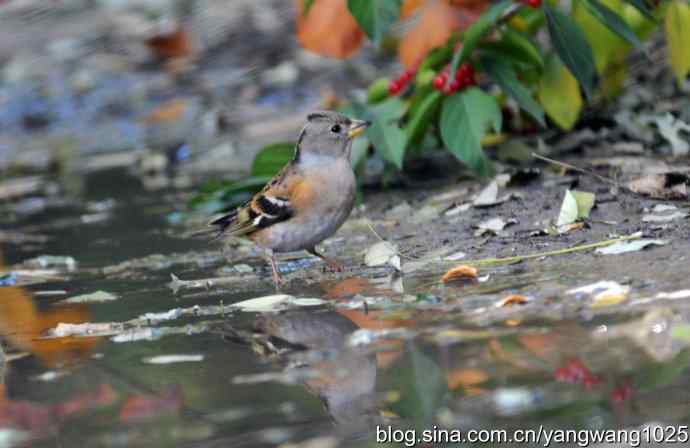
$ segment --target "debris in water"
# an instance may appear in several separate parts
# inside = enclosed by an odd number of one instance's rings
[[[87,303],[100,303],[112,301],[117,300],[117,296],[106,291],[98,290],[98,291],[91,293],[84,294],[68,298],[60,302],[62,304]]]
[[[142,359],[142,362],[149,364],[153,364],[160,365],[180,363],[191,362],[200,362],[204,360],[204,354],[176,354],[174,355],[161,355]]]

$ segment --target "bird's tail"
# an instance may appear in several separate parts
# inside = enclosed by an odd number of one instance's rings
[[[215,218],[209,222],[206,228],[200,229],[189,233],[184,236],[191,238],[210,238],[215,240],[221,237],[229,226],[237,220],[237,211],[233,209],[233,211]]]

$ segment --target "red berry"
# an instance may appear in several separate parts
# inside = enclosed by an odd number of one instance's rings
[[[449,85],[451,91],[456,91],[462,87],[461,82],[456,79],[455,79],[451,81]]]
[[[440,75],[438,75],[433,79],[432,84],[433,88],[437,90],[441,90],[442,89],[444,85],[444,81],[442,76]]]
[[[450,85],[444,85],[442,89],[443,94],[448,95],[449,95],[455,92],[454,91],[451,87]]]
[[[397,80],[395,81],[391,81],[388,88],[389,94],[394,95],[395,95],[401,90],[401,86],[399,82]]]

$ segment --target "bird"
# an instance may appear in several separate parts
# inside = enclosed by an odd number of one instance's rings
[[[334,234],[350,215],[355,201],[356,191],[356,181],[350,159],[352,143],[355,138],[365,132],[372,122],[351,118],[335,111],[316,111],[309,114],[296,142],[293,157],[266,185],[247,202],[226,214],[212,220],[209,224],[215,231],[217,237],[245,237],[252,241],[261,249],[271,265],[273,281],[277,290],[285,282],[278,269],[275,254],[303,250],[323,260],[331,270],[340,271],[343,267],[336,261],[329,258],[317,251],[316,245]]]

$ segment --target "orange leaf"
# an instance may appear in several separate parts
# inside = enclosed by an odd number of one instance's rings
[[[448,2],[436,1],[426,1],[423,5],[419,22],[401,39],[399,49],[399,59],[405,67],[410,68],[432,49],[444,45],[453,32],[463,30],[476,20],[486,5],[486,1],[471,0],[473,1],[454,2],[452,7]]]
[[[298,10],[296,22],[297,38],[301,46],[307,50],[326,56],[343,59],[353,55],[361,46],[364,38],[364,34],[348,11],[346,0],[315,0],[305,18],[303,11],[303,0],[295,0]]]
[[[522,305],[528,303],[529,299],[522,295],[514,294],[508,296],[496,303],[496,307],[502,307],[516,305]]]
[[[170,33],[156,35],[146,40],[146,43],[156,55],[158,57],[162,59],[177,58],[189,56],[192,52],[192,47],[189,35],[183,28],[179,28]]]
[[[474,267],[466,265],[459,265],[453,268],[452,268],[443,275],[442,280],[445,283],[455,280],[462,279],[476,279],[478,276],[478,270]]]

